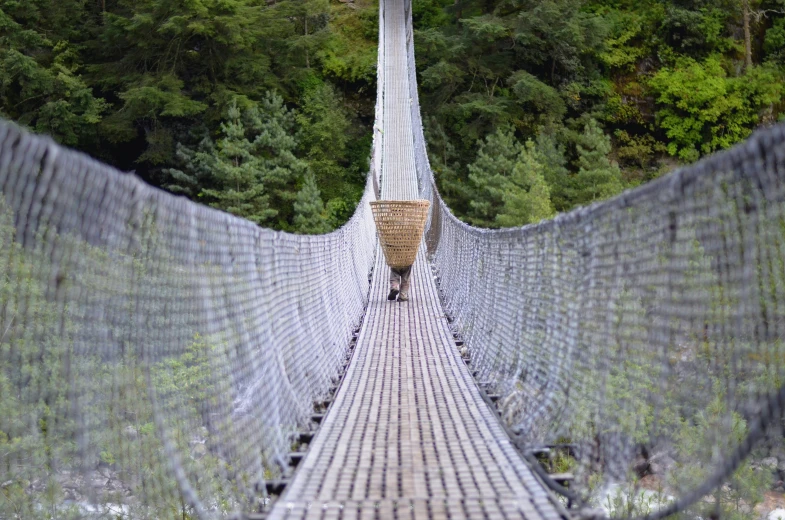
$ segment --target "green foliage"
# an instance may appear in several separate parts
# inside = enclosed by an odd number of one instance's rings
[[[745,66],[744,17],[740,0],[666,0],[506,0],[446,2],[423,0],[415,2],[415,46],[429,153],[440,191],[458,216],[478,225],[493,225],[482,205],[499,206],[500,199],[482,200],[471,186],[469,165],[475,164],[486,138],[510,126],[522,142],[534,138],[542,155],[554,159],[542,170],[555,210],[562,211],[618,193],[621,189],[643,183],[676,165],[670,155],[686,162],[739,142],[758,126],[776,121],[782,111],[782,79],[785,72],[782,1],[776,0],[751,0],[750,32],[753,67]],[[608,146],[603,135],[585,136],[586,121],[597,119],[615,139]],[[547,149],[559,153],[546,153],[540,141],[542,135],[548,135]],[[620,168],[609,161],[611,157],[619,160]]]
[[[293,229],[293,204],[308,166],[316,173],[317,187],[331,202],[330,225],[341,225],[352,212],[365,186],[375,75],[378,7],[374,0],[357,0],[350,5],[326,0],[280,0],[272,3],[261,0],[127,0],[105,1],[71,0],[0,0],[0,114],[124,169],[133,169],[146,181],[201,200],[278,229]],[[281,125],[297,144],[293,149],[273,130],[267,144],[254,141],[265,122],[254,122],[251,112],[258,108],[264,115],[281,108],[267,107],[271,91],[281,106],[304,117]],[[225,119],[232,106],[239,108],[249,147],[240,142],[238,121]],[[264,163],[264,190],[252,178],[253,156]],[[280,157],[274,159],[269,147],[282,146]]]
[[[469,221],[475,225],[489,227],[494,225],[497,213],[504,204],[504,193],[521,152],[521,147],[510,128],[501,128],[496,132],[488,136],[484,142],[479,143],[479,149],[476,160],[468,167],[469,177],[474,195],[470,203]]]
[[[527,112],[532,113],[538,113],[551,122],[560,121],[566,113],[567,108],[565,103],[558,91],[552,87],[541,81],[531,74],[525,71],[518,71],[511,76],[508,81],[514,94],[516,95],[518,102],[527,108]]]
[[[370,147],[369,134],[357,132],[357,126],[353,125],[353,115],[347,114],[344,99],[333,85],[327,82],[316,82],[304,92],[301,112],[297,114],[296,119],[301,129],[301,148],[314,175],[316,183],[331,209],[329,220],[338,226],[348,219],[361,196],[366,172],[368,147],[360,151],[356,146],[358,142]],[[363,164],[363,169],[352,165]]]
[[[371,85],[375,82],[376,76],[378,29],[378,11],[374,5],[357,13],[345,4],[339,3],[333,6],[332,12],[334,29],[330,37],[318,53],[325,74],[346,81]]]
[[[766,31],[764,45],[764,49],[771,59],[781,63],[785,63],[785,18],[779,18],[774,21],[772,26]]]
[[[714,398],[704,412],[698,413],[694,418],[685,421],[678,432],[676,442],[681,462],[675,474],[677,489],[693,489],[708,478],[714,468],[718,452],[728,453],[746,437],[748,431],[746,421],[736,412],[728,413],[724,400],[725,392],[716,381],[713,390]],[[770,485],[771,475],[764,471],[755,471],[747,460],[736,471],[726,485],[720,487],[713,492],[711,501],[700,501],[679,516],[683,518],[689,518],[698,515],[718,514],[723,518],[742,520],[749,518],[749,511],[764,500],[764,490]],[[706,442],[709,438],[714,442]]]
[[[529,141],[524,146],[519,143],[510,129],[501,129],[481,143],[476,161],[468,167],[470,184],[475,195],[470,203],[470,220],[473,224],[488,227],[511,227],[539,221],[554,215],[550,197],[550,191],[544,177],[543,161],[533,142]]]
[[[81,2],[65,1],[49,13],[44,1],[22,2],[2,1],[0,5],[0,115],[14,120],[39,132],[49,134],[69,146],[91,146],[97,139],[97,128],[108,107],[104,99],[95,96],[92,89],[81,76],[84,65],[79,54],[80,45],[68,41],[68,31],[83,22]]]
[[[306,177],[302,188],[298,193],[294,205],[295,212],[294,223],[295,231],[299,233],[308,233],[313,234],[324,233],[329,230],[328,223],[324,215],[325,209],[313,174],[309,173]]]
[[[516,227],[531,223],[535,223],[553,216],[554,212],[550,197],[550,189],[544,178],[544,161],[531,139],[522,147],[502,197],[504,204],[500,211],[496,216],[495,221],[500,227]]]
[[[657,113],[657,122],[669,138],[668,149],[670,154],[686,160],[696,160],[700,155],[731,146],[749,135],[759,118],[759,112],[764,108],[779,102],[783,92],[781,81],[773,70],[758,66],[739,78],[729,78],[717,57],[713,56],[700,63],[690,58],[680,59],[674,68],[664,68],[651,78],[650,85],[656,95],[660,108]]]
[[[585,204],[610,197],[621,192],[623,188],[620,169],[607,158],[611,150],[610,138],[605,134],[596,121],[592,119],[586,125],[583,133],[577,145],[578,156],[577,163],[579,169],[574,179],[573,187],[567,192],[571,194],[574,204]]]
[[[181,145],[178,153],[184,165],[184,170],[169,170],[174,182],[170,187],[173,191],[195,192],[212,206],[263,225],[280,215],[279,223],[285,225],[287,217],[292,214],[289,187],[302,177],[307,166],[293,154],[298,142],[292,134],[294,127],[294,115],[284,107],[281,97],[269,93],[259,107],[253,107],[242,113],[235,103],[228,108],[225,122],[221,124],[221,136],[214,144],[210,138],[203,139],[198,152]],[[275,205],[271,205],[271,197],[277,199]]]

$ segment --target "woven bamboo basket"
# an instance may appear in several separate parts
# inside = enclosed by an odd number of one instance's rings
[[[382,249],[388,265],[396,270],[410,266],[414,263],[422,237],[427,218],[430,205],[430,200],[381,200],[370,202]]]

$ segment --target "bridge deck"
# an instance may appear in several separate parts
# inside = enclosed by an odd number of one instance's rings
[[[467,368],[459,356],[442,309],[435,284],[421,250],[412,275],[411,301],[407,302],[386,302],[389,270],[379,252],[374,272],[370,301],[353,359],[334,403],[290,484],[271,512],[270,519],[289,518],[560,518],[559,509],[510,442],[494,413],[484,402]],[[390,199],[417,198],[407,74],[404,8],[401,1],[389,0],[384,5],[384,58],[385,68],[382,197]]]

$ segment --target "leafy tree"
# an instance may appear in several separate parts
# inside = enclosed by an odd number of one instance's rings
[[[785,18],[778,18],[773,22],[772,26],[766,31],[764,45],[764,49],[771,60],[781,63],[785,63]]]
[[[555,81],[558,77],[573,77],[587,73],[587,58],[601,49],[608,30],[608,24],[602,17],[581,10],[583,0],[524,0],[515,14],[515,42],[521,44],[534,62],[547,67],[551,81]]]
[[[105,128],[112,140],[125,141],[134,138],[141,129],[148,138],[158,132],[175,135],[172,125],[180,118],[198,117],[209,111],[209,100],[228,102],[233,95],[261,97],[267,87],[271,61],[264,44],[288,26],[277,19],[278,9],[263,9],[256,0],[229,0],[225,2],[200,2],[149,0],[120,0],[104,14],[105,23],[100,46],[96,45],[96,51],[107,56],[95,69],[102,77],[97,83],[103,88],[115,91],[121,106],[112,115]],[[164,162],[168,157],[164,154],[154,158],[154,162]],[[207,113],[212,120],[219,120],[220,113]]]
[[[729,78],[717,56],[706,59],[702,64],[690,58],[680,59],[674,68],[664,68],[651,78],[649,83],[655,93],[660,107],[657,113],[657,122],[669,138],[668,152],[687,160],[695,160],[701,155],[732,146],[749,135],[763,108],[778,103],[782,96],[783,88],[776,72],[764,67],[755,67],[739,78]]]
[[[358,10],[339,3],[332,8],[330,24],[330,36],[316,53],[322,65],[323,72],[327,75],[358,86],[361,91],[372,93],[374,89],[367,89],[376,82],[378,27],[378,9],[368,9]]]
[[[78,25],[86,23],[89,14],[81,2],[70,0],[54,5],[41,0],[27,2],[0,1],[0,115],[15,120],[37,132],[49,134],[64,145],[92,148],[96,143],[98,126],[109,106],[104,99],[97,97],[81,75],[84,65],[79,52],[80,46],[67,40]]]

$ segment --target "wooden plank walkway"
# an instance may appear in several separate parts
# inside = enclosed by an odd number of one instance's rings
[[[373,277],[370,302],[353,359],[332,406],[293,479],[271,511],[269,519],[296,518],[414,518],[520,518],[556,520],[562,518],[561,510],[511,444],[493,411],[486,405],[457,350],[440,303],[435,284],[422,247],[413,271],[411,298],[409,302],[387,302],[389,269],[379,251]],[[401,0],[384,1],[384,37],[385,67],[382,199],[417,199],[407,75],[404,7]]]

